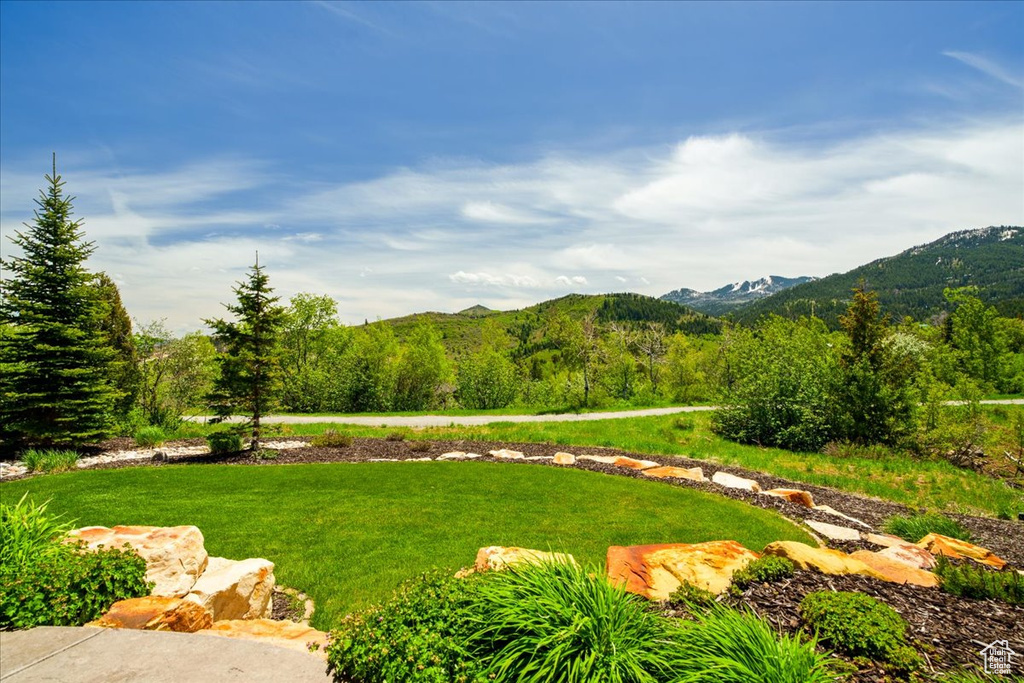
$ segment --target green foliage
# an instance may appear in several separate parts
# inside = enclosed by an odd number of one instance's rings
[[[735,572],[732,577],[732,585],[739,589],[743,590],[756,583],[774,583],[793,576],[795,567],[792,562],[786,558],[775,556],[764,556],[751,562],[741,569]]]
[[[508,356],[492,346],[488,345],[462,359],[459,364],[456,395],[459,402],[463,407],[473,409],[494,409],[503,408],[512,404],[518,392],[519,380],[517,369]]]
[[[20,456],[22,461],[30,471],[46,473],[68,471],[75,469],[79,456],[78,452],[68,449],[27,449]]]
[[[682,582],[678,588],[670,594],[668,601],[671,605],[694,611],[701,611],[711,608],[716,602],[715,595],[708,590],[694,585],[687,582]]]
[[[237,322],[228,322],[222,319],[212,319],[204,321],[214,330],[215,340],[224,346],[224,353],[217,357],[221,372],[210,395],[211,406],[220,420],[238,414],[245,415],[251,426],[253,451],[260,448],[261,418],[276,406],[280,387],[280,359],[276,348],[285,313],[283,308],[275,304],[279,298],[273,297],[268,278],[260,267],[257,260],[247,280],[239,283],[234,289],[238,303],[225,306],[236,318]]]
[[[895,610],[872,597],[858,593],[828,591],[810,593],[801,601],[800,610],[802,619],[826,643],[853,657],[863,656],[873,660],[886,662],[905,671],[912,671],[924,664],[920,656],[908,651],[909,647],[906,639],[907,624]]]
[[[959,370],[984,386],[1005,390],[1004,379],[1004,366],[1007,362],[1007,339],[998,321],[1000,316],[995,308],[986,306],[977,296],[978,291],[976,287],[943,290],[945,298],[955,309],[946,320],[945,329],[949,343],[954,352]]]
[[[488,661],[487,674],[495,681],[562,681],[568,683],[599,681],[617,683],[666,680],[673,649],[670,640],[675,630],[668,621],[648,611],[644,600],[608,582],[600,571],[585,569],[571,563],[549,563],[541,565],[521,565],[488,576],[479,584],[474,609],[478,628],[470,642]]]
[[[46,625],[57,626],[80,626],[101,616],[116,601],[149,595],[151,585],[145,581],[146,562],[132,550],[104,549],[92,552],[71,545],[54,543],[50,551],[40,555],[21,565],[0,564],[0,630],[25,629]]]
[[[454,378],[452,363],[448,358],[439,333],[433,326],[425,323],[417,326],[413,329],[402,349],[398,363],[394,403],[394,409],[412,411],[433,409],[443,407],[446,401],[445,387],[450,385]]]
[[[1012,570],[996,572],[987,570],[969,563],[956,566],[943,556],[938,556],[935,572],[942,580],[941,589],[950,594],[971,599],[984,600],[990,599],[1016,605],[1024,605],[1024,577]]]
[[[343,434],[334,429],[327,429],[321,434],[314,437],[311,441],[311,445],[315,447],[328,447],[341,448],[350,446],[352,442],[352,437],[346,434]]]
[[[375,683],[406,681],[413,683],[462,683],[487,680],[481,676],[481,667],[465,644],[472,629],[471,592],[475,582],[458,579],[436,571],[402,583],[390,600],[379,606],[345,616],[338,629],[332,631],[327,653],[329,667],[338,678]]]
[[[72,221],[72,198],[63,196],[64,181],[54,172],[46,177],[48,187],[42,191],[33,223],[23,232],[16,232],[10,240],[23,254],[0,261],[0,266],[8,273],[0,286],[0,437],[22,443],[49,446],[73,446],[107,437],[120,394],[111,384],[115,354],[101,330],[104,311],[92,275],[85,269],[85,262],[94,249],[92,242],[84,242],[80,221]]]
[[[379,322],[374,324],[365,325],[357,330],[350,348],[344,360],[344,380],[342,388],[345,410],[356,412],[386,412],[391,410],[394,402],[398,370],[399,345],[392,328]]]
[[[803,640],[798,636],[778,636],[765,621],[749,613],[716,606],[706,613],[698,615],[696,623],[688,627],[678,636],[672,666],[676,675],[672,680],[678,683],[823,683],[835,681],[837,677],[826,655],[817,654],[815,639]]]
[[[884,521],[882,527],[884,531],[913,543],[918,542],[930,533],[934,533],[962,540],[969,541],[971,537],[969,531],[958,522],[944,515],[931,513],[933,514],[917,514],[909,516],[895,515],[888,518]]]
[[[50,500],[40,503],[27,500],[27,492],[13,505],[0,502],[0,566],[16,568],[27,565],[32,561],[48,554],[59,548],[59,541],[72,527],[72,522],[63,520],[64,515],[51,515],[47,511]]]
[[[120,395],[114,406],[117,421],[121,423],[135,404],[139,390],[140,379],[138,357],[133,334],[131,319],[123,305],[116,283],[105,273],[97,273],[93,285],[101,307],[101,316],[98,322],[98,328],[104,340],[104,344],[115,352],[109,367],[109,383]]]
[[[236,453],[242,451],[242,439],[239,434],[225,431],[211,433],[206,438],[212,454]]]
[[[134,337],[139,360],[139,387],[137,403],[145,424],[159,426],[172,431],[180,425],[181,417],[204,406],[206,397],[213,390],[213,383],[219,372],[216,360],[216,350],[210,338],[197,331],[175,339],[161,322],[153,322],[141,327]]]
[[[290,304],[286,311],[280,346],[283,377],[282,407],[289,411],[300,412],[315,412],[343,408],[337,405],[339,391],[337,379],[341,374],[342,362],[352,340],[352,331],[343,327],[337,319],[337,304],[330,296],[299,293],[290,299]]]
[[[166,436],[162,428],[158,426],[146,426],[135,431],[134,438],[136,445],[145,448],[155,447],[162,444],[166,440]]]

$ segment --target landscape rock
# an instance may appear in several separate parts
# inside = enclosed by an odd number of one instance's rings
[[[699,482],[705,482],[706,480],[701,467],[685,468],[673,466],[661,466],[641,471],[643,475],[656,478],[678,478],[687,479]]]
[[[843,575],[854,574],[867,576],[878,579],[884,578],[881,574],[860,560],[854,558],[840,551],[826,548],[815,548],[799,542],[789,541],[777,541],[770,544],[763,549],[763,555],[773,555],[786,558],[793,562],[796,567],[803,570],[809,570],[831,575]]]
[[[98,627],[183,632],[190,633],[211,627],[213,623],[212,615],[202,606],[194,602],[180,598],[150,596],[117,601],[103,616],[87,625]]]
[[[501,571],[511,566],[522,563],[529,563],[538,564],[548,562],[555,562],[577,564],[575,559],[571,554],[556,553],[517,547],[490,546],[480,548],[477,554],[473,570],[477,572],[496,571]],[[463,576],[471,572],[461,572]]]
[[[877,552],[878,556],[879,555],[915,568],[926,570],[932,570],[936,565],[936,561],[934,556],[928,551],[917,546],[904,543],[900,545],[894,545]]]
[[[926,550],[935,555],[941,554],[955,559],[962,558],[968,558],[985,565],[998,569],[1004,568],[1007,563],[987,549],[970,543],[938,534],[928,534],[915,545]]]
[[[548,461],[553,460],[553,456],[526,456],[524,459],[527,461]]]
[[[867,529],[871,529],[870,525],[862,521],[844,514],[827,505],[815,505],[813,509],[844,519],[849,522],[856,524]]]
[[[619,457],[614,460],[613,464],[618,467],[623,467],[638,470],[643,470],[658,467],[660,463],[646,460],[639,460],[627,457]]]
[[[502,449],[489,451],[490,456],[500,459],[510,459],[515,460],[522,459],[526,456],[521,452],[508,449]]]
[[[561,465],[574,465],[576,462],[576,458],[573,454],[565,452],[558,452],[554,454],[553,459],[554,464]]]
[[[762,492],[763,495],[778,497],[807,508],[814,508],[814,501],[811,493],[802,490],[777,488]]]
[[[834,541],[856,541],[860,540],[860,532],[854,529],[817,521],[813,520],[805,520],[805,524],[818,533]]]
[[[861,561],[876,571],[887,581],[892,583],[917,585],[930,588],[939,586],[940,579],[934,574],[919,568],[910,566],[904,563],[881,554],[865,550],[858,550],[849,556]]]
[[[746,490],[752,492],[758,492],[762,489],[759,484],[753,480],[740,477],[721,471],[717,471],[712,478],[712,482],[727,488]]]
[[[186,599],[191,600],[205,607],[213,616],[214,621],[241,619],[258,619],[270,616],[272,610],[271,599],[275,582],[273,563],[265,559],[254,558],[238,561],[215,557],[210,559],[207,569],[192,588]]]
[[[438,456],[437,460],[441,461],[446,460],[459,460],[464,459],[468,456],[465,452],[457,451],[452,451]]]
[[[197,632],[202,635],[210,635],[258,641],[298,651],[312,654],[326,660],[327,634],[305,625],[289,621],[280,621],[262,618],[249,620],[225,620],[214,623],[210,628]],[[317,646],[311,651],[309,646],[311,643]]]
[[[579,455],[576,460],[586,460],[606,464],[614,464],[618,458],[618,456],[606,456],[584,455]]]
[[[917,547],[911,543],[899,537],[892,535],[867,532],[862,532],[861,536],[862,540],[875,545],[881,546],[886,548],[904,546],[908,546]]]
[[[726,590],[730,585],[733,573],[758,558],[758,554],[733,541],[714,541],[695,544],[665,544],[622,547],[614,545],[607,550],[606,573],[611,582],[625,585],[626,590],[654,600],[666,600],[684,581],[717,594]]]
[[[100,547],[121,549],[127,542],[146,562],[146,580],[155,583],[151,595],[166,597],[181,597],[187,594],[207,567],[208,558],[202,533],[194,526],[159,527],[147,526],[118,526],[110,527],[86,527],[69,532],[68,539],[83,541],[88,549],[94,550]]]

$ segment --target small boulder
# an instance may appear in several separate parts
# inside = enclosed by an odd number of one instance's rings
[[[499,450],[495,450],[489,451],[489,455],[495,458],[502,459],[510,459],[515,460],[522,459],[526,456],[521,452],[508,449],[501,449]]]
[[[548,562],[555,562],[576,564],[574,557],[568,554],[547,552],[538,550],[515,547],[490,546],[482,548],[478,551],[473,569],[475,572],[500,571],[517,564],[524,563],[538,564]]]
[[[689,468],[685,468],[673,466],[662,466],[643,470],[642,473],[646,476],[657,478],[676,478],[687,479],[699,482],[705,482],[706,480],[701,467]]]
[[[262,618],[249,620],[225,620],[214,623],[210,628],[197,632],[201,635],[210,635],[258,641],[298,651],[312,654],[326,660],[327,634],[307,626],[290,621],[280,621]],[[315,644],[315,648],[311,651],[310,644]]]
[[[877,552],[878,555],[906,565],[912,567],[925,570],[930,570],[934,568],[936,564],[935,557],[928,551],[915,545],[910,545],[905,543],[900,545],[894,545]]]
[[[860,540],[860,533],[854,529],[812,520],[806,520],[805,524],[816,532],[829,539],[835,541],[856,541]]]
[[[684,582],[706,589],[716,594],[726,591],[731,582],[733,573],[758,558],[758,554],[747,549],[735,541],[715,541],[695,544],[664,544],[622,547],[617,545],[608,548],[605,572],[611,582],[625,585],[625,590],[656,600],[665,600]]]
[[[618,456],[607,456],[585,455],[577,456],[577,460],[586,460],[603,464],[614,464],[618,458]]]
[[[96,526],[69,531],[68,539],[82,541],[90,551],[101,547],[121,549],[126,543],[146,561],[146,580],[155,583],[152,595],[166,597],[181,597],[188,593],[207,566],[208,558],[202,533],[194,526],[159,527],[147,526],[117,526],[110,528]]]
[[[827,505],[815,505],[813,509],[841,518],[847,521],[858,525],[867,529],[871,529],[871,526],[862,521],[844,514]]]
[[[865,550],[858,550],[849,557],[859,560],[873,569],[881,575],[886,582],[917,585],[930,588],[938,586],[940,582],[938,577],[932,573],[903,563],[881,554]]]
[[[814,508],[814,503],[812,494],[806,491],[794,489],[787,489],[779,488],[761,492],[765,495],[781,498],[786,500],[792,503],[800,505],[807,508]]]
[[[893,535],[885,534],[880,534],[868,532],[862,532],[861,539],[874,545],[881,546],[886,548],[904,546],[916,546],[901,538]]]
[[[557,452],[553,457],[554,464],[561,465],[575,465],[576,461],[575,455],[565,452]]]
[[[987,549],[970,543],[938,534],[928,534],[915,545],[926,550],[935,555],[941,554],[953,558],[968,558],[985,565],[998,569],[1004,568],[1007,563]]]
[[[457,451],[445,453],[437,457],[437,461],[452,460],[459,460],[466,459],[467,455],[465,452]]]
[[[646,460],[641,460],[625,457],[619,457],[614,460],[613,464],[618,467],[629,468],[629,469],[642,470],[658,467],[660,463]]]
[[[822,548],[815,548],[799,542],[789,541],[777,541],[770,544],[764,548],[763,554],[783,557],[792,561],[797,568],[804,570],[811,570],[830,575],[845,575],[852,574],[868,576],[873,578],[884,579],[882,575],[863,562],[837,550]]]
[[[210,558],[209,566],[186,597],[206,608],[213,616],[214,621],[241,619],[258,619],[270,616],[272,610],[271,599],[275,581],[273,563],[265,559],[254,558],[238,561],[221,558]]]
[[[179,598],[149,596],[118,601],[101,618],[87,625],[98,627],[183,632],[190,633],[211,627],[213,623],[212,615],[203,607],[197,603]]]
[[[712,482],[724,487],[754,492],[758,492],[762,489],[759,484],[753,480],[740,477],[721,471],[717,471],[712,478]]]

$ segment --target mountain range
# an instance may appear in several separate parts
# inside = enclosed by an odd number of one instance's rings
[[[808,276],[790,278],[774,275],[770,275],[753,281],[747,280],[730,284],[709,292],[703,292],[686,288],[677,289],[661,296],[660,299],[677,303],[714,316],[720,316],[733,310],[792,287],[818,279]]]

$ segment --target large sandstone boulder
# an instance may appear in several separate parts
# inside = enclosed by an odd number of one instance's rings
[[[861,538],[869,543],[886,548],[901,546],[912,546],[914,545],[899,537],[893,535],[868,532],[862,532]]]
[[[814,508],[814,501],[811,493],[803,490],[778,488],[762,492],[764,495],[781,498],[798,505],[809,508]]]
[[[228,620],[215,622],[210,628],[197,632],[202,635],[210,635],[258,641],[290,649],[313,654],[326,660],[327,634],[305,625],[289,621],[279,621],[268,619],[254,619],[252,620]],[[310,644],[316,645],[311,651]]]
[[[539,564],[549,562],[555,562],[576,564],[574,557],[568,554],[554,553],[531,549],[515,547],[490,546],[479,549],[473,569],[478,572],[493,571],[500,571],[517,564],[524,563]]]
[[[789,559],[798,569],[817,571],[824,574],[835,575],[844,575],[853,574],[867,576],[878,579],[885,579],[882,575],[860,560],[840,551],[826,548],[815,548],[799,542],[787,541],[778,541],[770,544],[764,548],[763,554],[779,556]]]
[[[915,545],[910,545],[905,543],[900,545],[895,545],[885,548],[877,553],[878,555],[909,566],[925,570],[932,570],[936,565],[936,561],[934,556],[926,550]]]
[[[858,550],[850,555],[850,557],[861,561],[876,571],[887,581],[892,583],[916,585],[929,588],[938,586],[940,582],[938,577],[934,574],[919,568],[913,567],[879,553],[863,550]]]
[[[210,559],[207,569],[195,584],[186,598],[201,605],[211,613],[214,621],[242,619],[258,619],[270,616],[272,610],[271,599],[275,583],[274,564],[268,560],[255,558],[237,561],[214,557]]]
[[[120,548],[127,544],[145,560],[147,568],[146,579],[154,583],[152,596],[179,597],[186,595],[206,568],[208,560],[202,533],[194,526],[159,527],[147,526],[116,526],[112,528],[93,526],[70,531],[67,538],[84,542],[89,549],[105,548]]]
[[[642,473],[646,476],[657,478],[681,478],[700,482],[706,481],[701,467],[690,468],[685,468],[674,466],[661,466],[643,470]]]
[[[684,582],[706,589],[716,594],[723,592],[730,585],[733,573],[758,558],[758,554],[751,551],[734,541],[715,541],[695,544],[667,544],[624,547],[612,546],[607,551],[606,572],[609,580],[617,584],[624,584],[626,590],[655,600],[665,600]]]
[[[757,481],[736,476],[723,471],[717,471],[712,478],[712,482],[719,485],[727,488],[731,488],[753,492],[759,492],[761,488]]]
[[[112,628],[184,632],[189,633],[212,627],[213,622],[212,615],[202,606],[194,602],[178,598],[149,596],[124,600],[114,603],[105,615],[87,625]]]
[[[953,558],[968,558],[996,569],[1002,569],[1007,563],[987,549],[970,543],[938,534],[928,534],[915,545],[926,550],[935,555],[941,554]]]

